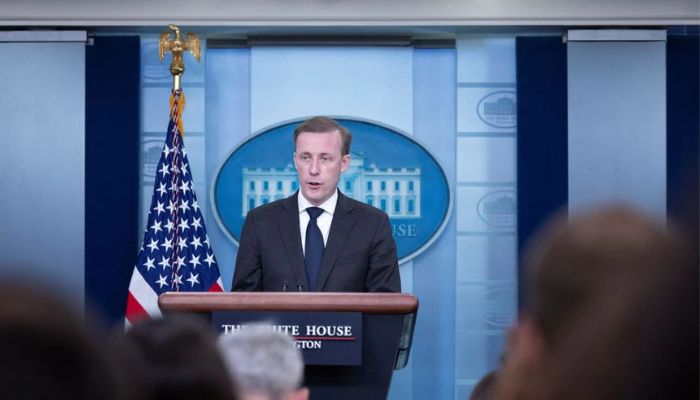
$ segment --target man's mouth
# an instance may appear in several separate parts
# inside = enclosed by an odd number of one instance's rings
[[[315,189],[320,188],[321,184],[320,182],[307,182],[308,186],[313,189]]]

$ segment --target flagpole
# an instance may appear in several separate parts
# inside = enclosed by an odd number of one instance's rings
[[[185,103],[184,94],[181,87],[181,78],[184,71],[183,52],[189,51],[198,62],[201,54],[199,40],[193,33],[187,33],[187,40],[182,39],[178,26],[170,25],[169,30],[162,33],[159,42],[159,52],[161,61],[168,51],[172,52],[171,73],[173,77],[173,89],[170,95],[170,116],[163,149],[156,169],[154,187],[142,244],[130,281],[125,316],[125,322],[127,327],[144,318],[154,318],[162,315],[158,302],[158,295],[170,291],[222,292],[224,288],[214,253],[207,234],[203,215],[196,196],[183,136],[182,115]]]
[[[179,27],[173,24],[169,24],[167,30],[162,33],[159,40],[159,54],[161,62],[168,51],[172,53],[172,58],[170,66],[170,71],[173,77],[173,91],[181,90],[181,77],[185,70],[183,56],[183,52],[190,51],[197,62],[199,62],[201,52],[200,41],[197,35],[191,32],[186,33],[187,39],[182,38]]]

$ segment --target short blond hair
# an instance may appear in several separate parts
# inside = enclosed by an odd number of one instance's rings
[[[294,142],[296,147],[297,138],[302,133],[324,133],[338,131],[341,136],[341,155],[349,155],[352,138],[352,135],[349,130],[332,119],[324,116],[315,116],[301,123],[294,131]]]

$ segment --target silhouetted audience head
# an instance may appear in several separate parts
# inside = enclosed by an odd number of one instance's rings
[[[530,274],[531,316],[547,344],[553,344],[556,340],[561,327],[583,307],[600,295],[619,288],[620,281],[614,278],[634,279],[644,275],[655,275],[669,263],[677,264],[681,245],[680,238],[653,219],[623,206],[612,206],[574,216],[568,222],[566,216],[561,216],[545,229],[539,239],[527,252],[525,258],[525,268]]]
[[[126,398],[117,379],[117,370],[111,362],[99,332],[89,330],[83,316],[66,304],[61,297],[17,283],[0,285],[0,397],[4,399],[111,399]]]
[[[131,374],[131,378],[139,387],[145,398],[152,400],[197,399],[228,400],[236,398],[224,363],[216,344],[216,337],[203,321],[194,317],[178,316],[170,316],[160,319],[144,320],[132,326],[124,335],[123,356],[122,361]]]
[[[526,253],[524,264],[529,274],[529,308],[509,335],[508,356],[497,386],[497,399],[541,399],[549,391],[554,392],[554,386],[548,377],[572,373],[570,369],[561,368],[565,358],[557,359],[570,350],[577,335],[588,336],[592,348],[625,335],[635,338],[635,333],[623,328],[635,325],[643,326],[644,312],[635,309],[644,305],[640,299],[654,298],[662,294],[656,283],[674,281],[666,278],[678,274],[687,265],[686,244],[682,238],[672,227],[668,228],[651,218],[623,206],[610,206],[570,217],[561,215],[548,224],[538,235]],[[605,364],[609,361],[602,353],[599,359],[590,361]],[[657,308],[667,308],[670,304],[656,304]],[[621,380],[610,385],[623,385]]]
[[[220,336],[219,343],[233,380],[235,381],[241,400],[308,400],[309,393],[308,389],[302,387],[304,368],[303,360],[300,350],[295,347],[290,336],[272,329],[270,325],[252,324],[232,334]]]
[[[691,263],[674,264],[670,262],[654,276],[644,276],[619,282],[619,290],[610,291],[600,296],[581,312],[580,316],[567,327],[557,351],[548,360],[549,366],[541,378],[542,382],[538,398],[550,400],[561,399],[579,400],[588,399],[605,400],[628,399],[642,400],[663,399],[698,399],[698,268]]]

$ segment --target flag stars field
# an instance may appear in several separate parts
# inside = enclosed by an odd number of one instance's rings
[[[154,235],[155,234],[159,231],[162,231],[161,225],[161,221],[154,221],[150,228],[154,231]]]
[[[200,218],[195,218],[197,217],[193,218],[192,225],[193,229],[198,229],[202,227],[201,223],[200,222]]]
[[[165,227],[168,231],[169,234],[173,228],[174,229],[175,226],[172,220],[168,220],[168,222],[165,226]]]
[[[194,285],[199,283],[198,279],[199,275],[200,274],[196,274],[190,273],[190,278],[187,279],[188,282],[190,282],[191,286],[194,287]]]
[[[212,264],[215,264],[215,262],[213,254],[208,254],[204,262],[207,263],[209,268],[211,268]]]
[[[161,183],[158,185],[160,185],[158,189],[155,190],[160,194],[160,197],[164,196],[167,191],[166,186],[165,188],[165,183]]]
[[[166,252],[170,249],[173,248],[172,241],[172,239],[166,239],[168,238],[164,239],[162,245],[161,243],[161,247],[163,247]]]
[[[170,172],[166,165],[163,165],[161,169],[157,172],[159,172],[164,176],[170,173]]]
[[[145,263],[142,265],[146,267],[147,271],[153,268],[155,268],[154,261],[155,263],[155,259],[156,258],[152,259],[149,257],[147,257],[147,259]]]
[[[160,262],[157,264],[161,266],[163,270],[166,270],[166,268],[170,268],[170,266],[169,259],[164,256],[162,256],[162,258]]]
[[[168,286],[167,279],[165,276],[161,275],[159,275],[160,277],[156,282],[160,285],[160,289],[161,288],[165,286]]]
[[[193,268],[196,268],[198,264],[199,266],[201,263],[199,260],[200,256],[196,256],[192,255],[190,260],[189,261]]]
[[[158,248],[158,241],[154,239],[151,239],[151,241],[147,246],[150,250],[152,252],[157,250]]]

